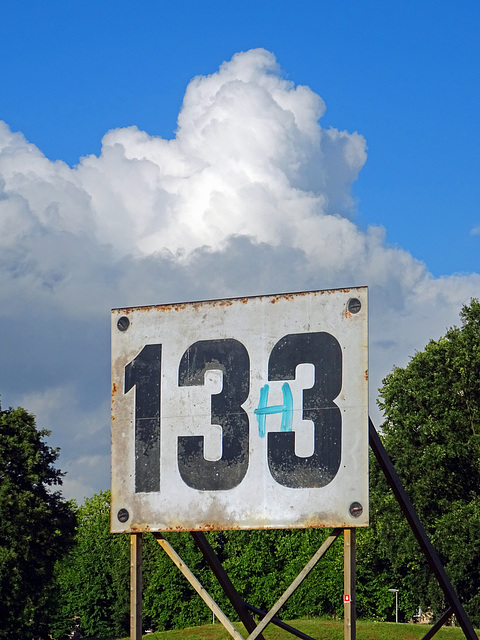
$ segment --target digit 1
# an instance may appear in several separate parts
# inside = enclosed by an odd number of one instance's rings
[[[340,408],[333,402],[340,392],[342,385],[342,354],[340,345],[334,336],[325,332],[290,334],[279,340],[272,350],[269,360],[269,380],[285,380],[294,379],[296,366],[303,363],[313,363],[315,371],[313,388],[303,390],[303,419],[312,420],[314,427],[314,453],[307,457],[300,457],[295,454],[295,432],[278,433],[272,432],[268,433],[267,449],[268,463],[272,476],[278,483],[291,488],[306,488],[323,487],[330,483],[338,472],[341,460],[342,419]]]
[[[124,393],[128,393],[135,386],[135,492],[160,492],[160,392],[161,356],[162,344],[152,344],[145,346],[139,354],[125,368],[125,386]]]

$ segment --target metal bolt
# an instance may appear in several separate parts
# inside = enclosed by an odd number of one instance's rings
[[[120,522],[123,523],[127,522],[127,521],[129,518],[129,514],[128,510],[123,508],[118,511],[117,517]]]
[[[349,312],[353,314],[357,314],[361,309],[361,303],[359,299],[355,298],[352,298],[348,300],[347,307]]]
[[[350,505],[349,511],[351,516],[357,518],[363,513],[363,507],[359,502],[355,502]]]
[[[129,326],[130,322],[128,318],[129,317],[123,316],[118,320],[117,324],[117,328],[122,332],[127,330]]]

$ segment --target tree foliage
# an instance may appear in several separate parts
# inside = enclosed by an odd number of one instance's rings
[[[71,546],[75,523],[74,514],[70,506],[54,488],[62,483],[62,472],[53,466],[58,457],[58,449],[52,449],[43,440],[50,432],[36,429],[34,417],[21,408],[5,410],[0,409],[0,638],[31,638],[34,633],[40,635],[45,627],[45,608],[55,563]]]
[[[424,351],[417,353],[405,368],[396,368],[383,382],[380,405],[385,415],[382,440],[409,495],[418,514],[442,559],[448,574],[474,624],[480,625],[480,605],[478,567],[480,563],[480,424],[480,302],[474,300],[461,311],[462,327],[452,327],[441,340],[429,342]],[[405,611],[410,615],[418,605],[439,612],[445,607],[443,596],[391,494],[387,490],[382,474],[374,464],[372,468],[372,518],[377,540],[378,561],[384,570],[391,572],[402,591]]]
[[[75,537],[75,545],[71,552],[57,564],[56,573],[54,606],[52,612],[51,632],[55,638],[65,638],[76,627],[84,636],[117,637],[127,634],[129,627],[129,536],[110,535],[110,491],[105,491],[86,499],[85,504],[76,509],[78,526]]]

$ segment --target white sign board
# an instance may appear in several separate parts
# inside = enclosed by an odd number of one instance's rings
[[[368,357],[367,288],[358,288],[112,310],[112,532],[308,527],[361,526],[368,525]]]

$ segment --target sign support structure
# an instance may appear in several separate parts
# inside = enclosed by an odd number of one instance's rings
[[[191,534],[250,635],[246,640],[263,639],[261,632],[271,622],[303,640],[315,640],[315,639],[283,622],[276,615],[281,607],[343,531],[344,539],[344,640],[356,640],[355,536],[356,531],[353,527],[334,530],[303,570],[268,613],[243,600],[236,590],[215,553],[209,544],[203,532],[193,530]],[[390,459],[371,420],[369,418],[369,437],[370,445],[421,548],[444,593],[449,606],[439,619],[421,639],[430,640],[453,615],[455,615],[467,640],[477,640],[477,635],[457,596],[443,567],[401,483]],[[162,547],[173,557],[178,567],[184,566],[180,558],[160,534],[155,534]],[[142,636],[134,635],[141,627],[141,599],[131,603],[133,613],[140,616],[140,622],[134,631],[132,626],[131,640],[138,640]],[[216,607],[211,609],[223,624],[226,617],[209,596],[205,600],[210,607],[210,601]],[[226,629],[235,640],[243,640],[237,629],[227,620]],[[196,589],[203,598],[202,591],[206,593],[191,572],[181,570],[187,578],[189,573],[197,584]],[[262,621],[257,625],[249,612],[256,614]],[[132,597],[138,597],[138,591],[131,590]],[[137,538],[140,534],[132,534],[132,540]],[[132,542],[132,550],[137,544]]]
[[[336,528],[320,547],[303,569],[268,612],[263,611],[244,601],[236,590],[215,553],[208,542],[203,532],[190,532],[196,543],[223,589],[249,634],[247,640],[265,640],[261,632],[271,623],[304,640],[315,640],[312,637],[283,622],[276,614],[306,578],[319,561],[342,533],[346,536],[345,545],[351,550],[345,560],[345,564],[349,567],[348,580],[348,588],[354,593],[354,574],[351,570],[352,560],[354,550],[351,544],[352,529],[346,529]],[[243,640],[243,636],[205,590],[199,581],[185,564],[167,540],[159,533],[154,533],[155,538],[163,549],[222,624],[226,630],[234,640]],[[354,608],[349,605],[349,630],[345,632],[345,640],[355,640],[355,619]],[[260,617],[260,621],[256,623],[250,612]],[[132,636],[130,640],[138,640]]]

